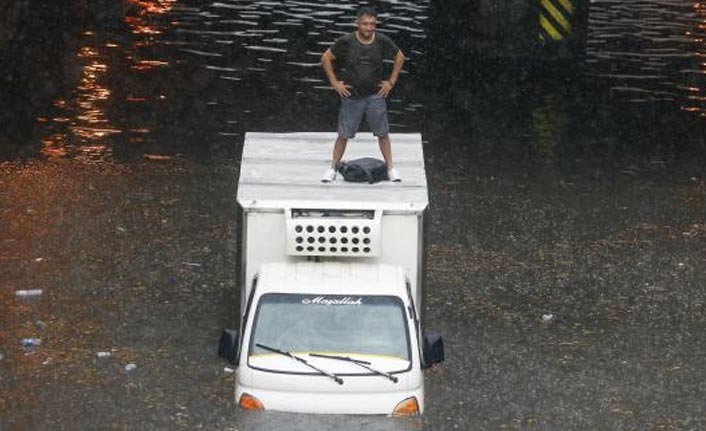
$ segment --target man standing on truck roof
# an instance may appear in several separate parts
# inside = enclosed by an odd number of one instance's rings
[[[324,174],[322,181],[329,182],[334,180],[342,157],[345,151],[348,139],[353,138],[357,132],[364,114],[374,135],[378,138],[380,149],[387,167],[389,179],[393,181],[401,181],[400,177],[393,165],[387,113],[386,98],[397,82],[406,56],[388,36],[376,32],[377,14],[375,8],[364,6],[357,11],[356,30],[337,39],[331,47],[324,52],[321,60],[323,68],[332,87],[341,96],[341,104],[338,121],[338,136],[334,146],[331,166]],[[393,59],[393,68],[389,77],[384,80],[384,66],[383,61],[387,58]],[[342,79],[337,76],[333,65],[335,61]]]

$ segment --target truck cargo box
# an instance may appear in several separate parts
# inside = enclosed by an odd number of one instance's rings
[[[319,178],[329,165],[336,133],[247,133],[245,137],[237,199],[242,209],[241,284],[242,299],[246,297],[251,283],[260,265],[272,262],[294,262],[310,260],[359,260],[364,262],[398,265],[406,269],[417,304],[421,304],[424,260],[423,231],[423,214],[428,205],[427,188],[421,134],[390,134],[395,166],[402,178],[402,182],[385,181],[373,184],[345,182],[340,175],[332,183],[322,183]],[[356,138],[349,141],[344,159],[350,160],[361,157],[381,157],[376,137],[369,133],[359,133]]]

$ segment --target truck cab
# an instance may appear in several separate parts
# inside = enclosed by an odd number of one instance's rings
[[[236,365],[235,398],[242,409],[321,413],[409,415],[422,414],[424,407],[423,369],[443,359],[443,343],[439,336],[422,334],[424,264],[423,215],[428,203],[420,134],[391,135],[396,155],[396,167],[403,177],[403,183],[360,184],[337,181],[323,185],[318,178],[326,166],[335,134],[323,133],[270,134],[248,133],[245,140],[238,193],[242,215],[239,328],[224,331],[218,353]],[[350,145],[349,158],[368,156],[377,152],[377,141],[371,134],[362,134]]]

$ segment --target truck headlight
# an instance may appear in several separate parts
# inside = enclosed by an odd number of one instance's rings
[[[392,416],[415,416],[419,414],[419,405],[417,400],[414,396],[405,399],[396,405],[392,413]]]
[[[247,393],[243,393],[240,398],[239,405],[242,409],[247,410],[264,410],[264,406],[260,400],[253,396]]]

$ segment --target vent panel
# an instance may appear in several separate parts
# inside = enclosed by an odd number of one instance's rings
[[[381,233],[381,221],[382,211],[355,210],[351,211],[339,210],[315,210],[294,209],[286,211],[287,255],[316,256],[340,256],[363,257],[376,257],[380,255]]]

